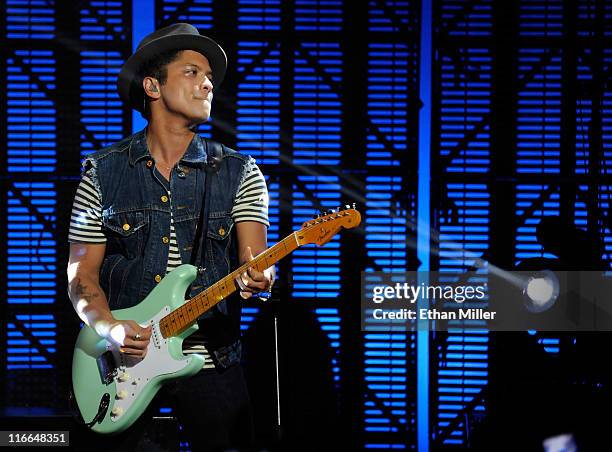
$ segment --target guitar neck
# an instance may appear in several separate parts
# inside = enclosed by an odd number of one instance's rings
[[[175,336],[186,330],[195,323],[200,316],[237,290],[235,279],[250,268],[254,268],[260,272],[270,267],[299,247],[295,232],[260,254],[252,260],[244,264],[188,301],[180,307],[160,320],[160,330],[164,338]]]

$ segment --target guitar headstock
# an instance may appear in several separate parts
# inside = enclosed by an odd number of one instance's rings
[[[357,227],[361,221],[361,214],[355,208],[354,203],[352,207],[346,205],[344,209],[332,210],[324,213],[310,221],[304,222],[301,229],[296,232],[297,241],[300,246],[306,244],[315,243],[320,246],[328,242],[337,233],[343,228],[350,229]]]

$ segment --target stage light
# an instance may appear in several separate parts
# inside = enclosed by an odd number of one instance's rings
[[[559,295],[559,282],[555,274],[549,270],[545,270],[528,279],[523,290],[524,300],[525,305],[528,310],[535,313],[546,311],[554,305]]]
[[[569,433],[565,433],[551,437],[545,439],[542,443],[543,448],[545,452],[577,452],[578,448],[573,434]]]

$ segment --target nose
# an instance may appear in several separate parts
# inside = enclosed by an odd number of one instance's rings
[[[213,85],[211,81],[208,77],[209,76],[204,75],[201,85],[201,89],[207,93],[211,92],[213,89]]]

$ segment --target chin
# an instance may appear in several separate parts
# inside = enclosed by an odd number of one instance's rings
[[[204,112],[206,113],[195,115],[193,115],[191,120],[192,124],[197,125],[204,123],[209,121],[210,117],[210,113],[208,112]]]

